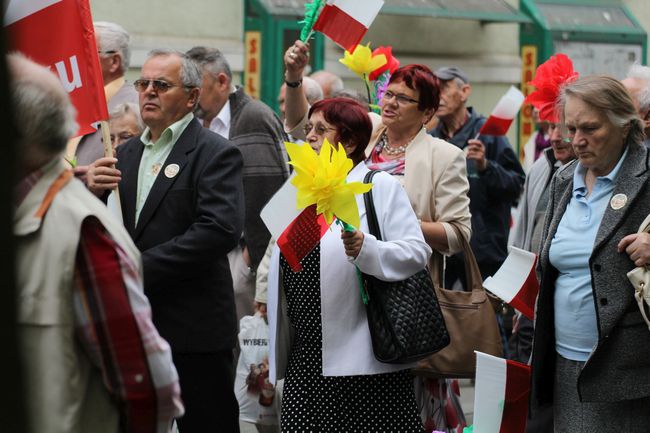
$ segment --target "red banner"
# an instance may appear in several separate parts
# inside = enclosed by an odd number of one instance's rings
[[[69,93],[71,100],[77,111],[78,135],[84,135],[95,131],[93,123],[108,119],[107,106],[90,8],[88,0],[32,0],[28,2],[19,0],[9,0],[5,16],[6,29],[9,37],[10,51],[18,51],[34,61],[48,67],[58,75],[65,90]]]

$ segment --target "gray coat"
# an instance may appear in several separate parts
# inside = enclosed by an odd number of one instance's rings
[[[85,135],[78,144],[76,152],[77,164],[81,166],[87,165],[104,156],[104,149],[101,130],[98,123],[96,132]],[[120,105],[126,103],[130,103],[139,104],[139,96],[132,83],[125,82],[123,86],[118,91],[107,103],[109,113]]]
[[[582,401],[617,401],[641,398],[650,396],[650,332],[643,321],[633,296],[633,289],[625,274],[635,267],[625,252],[617,253],[617,244],[626,235],[637,232],[639,225],[650,212],[650,189],[647,182],[650,175],[648,150],[642,144],[629,145],[629,150],[617,177],[612,195],[623,194],[627,195],[627,202],[623,208],[615,210],[609,205],[605,212],[597,234],[589,264],[598,325],[598,342],[578,378],[578,392]],[[549,249],[561,219],[572,196],[573,176],[577,164],[575,161],[560,169],[551,184],[551,195],[546,218],[540,262],[542,277],[541,287],[537,303],[532,361],[532,403],[547,404],[553,401],[553,379],[555,371],[554,298],[555,281],[559,272],[549,262]]]
[[[251,258],[253,268],[256,268],[263,256],[271,236],[260,216],[260,212],[288,177],[288,168],[286,155],[284,151],[284,142],[287,138],[281,121],[273,111],[263,103],[250,97],[244,93],[243,88],[239,88],[229,96],[231,115],[229,138],[232,143],[240,149],[244,159],[244,188],[246,213],[244,227],[244,240]]]

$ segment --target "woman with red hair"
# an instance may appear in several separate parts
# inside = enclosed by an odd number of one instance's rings
[[[381,99],[381,118],[373,114],[373,133],[365,153],[367,167],[388,172],[401,183],[408,196],[410,204],[418,218],[419,229],[433,251],[428,263],[434,283],[441,284],[444,256],[461,252],[463,240],[468,242],[471,235],[471,218],[469,210],[468,184],[465,155],[458,147],[428,134],[425,126],[435,114],[440,102],[440,89],[437,78],[427,66],[412,64],[397,69],[392,75]],[[427,429],[461,432],[464,426],[464,416],[460,407],[457,380],[424,380],[423,414],[427,423]],[[302,138],[301,125],[305,123],[308,105],[299,83],[308,61],[308,46],[297,40],[285,53],[284,60],[286,71],[285,79],[289,83],[286,96],[285,127],[292,136]],[[446,413],[456,415],[449,418],[444,417]]]
[[[327,231],[316,248],[301,260],[302,271],[294,272],[276,246],[271,258],[268,280],[268,298],[267,313],[270,337],[270,380],[284,379],[281,416],[281,432],[392,432],[419,433],[423,430],[415,397],[413,380],[408,369],[413,365],[380,363],[375,358],[355,267],[384,281],[403,280],[423,268],[431,254],[405,192],[392,176],[379,172],[374,177],[372,191],[374,206],[383,241],[369,234],[365,205],[361,195],[357,200],[360,216],[360,227],[352,232]],[[372,124],[365,108],[357,101],[347,98],[334,98],[318,102],[311,107],[303,131],[306,143],[319,152],[325,141],[343,146],[354,165],[347,177],[347,182],[362,182],[369,170],[364,163],[365,151],[372,134]]]

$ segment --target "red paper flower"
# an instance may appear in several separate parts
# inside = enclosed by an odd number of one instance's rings
[[[525,102],[530,103],[539,110],[539,116],[541,120],[557,123],[557,114],[555,108],[560,91],[563,86],[577,79],[579,75],[573,68],[573,64],[570,58],[563,54],[557,54],[539,66],[534,79],[528,83],[536,88],[526,99]]]
[[[372,54],[374,56],[381,54],[385,55],[387,60],[386,64],[375,70],[371,72],[369,76],[369,80],[374,81],[382,74],[386,71],[389,71],[391,75],[398,69],[400,65],[400,61],[392,55],[392,46],[382,46],[375,49]]]

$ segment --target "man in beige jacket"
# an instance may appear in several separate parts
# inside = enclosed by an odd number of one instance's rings
[[[18,331],[19,355],[23,366],[29,433],[116,433],[120,432],[163,433],[170,431],[172,419],[183,414],[178,378],[169,346],[159,335],[152,322],[149,303],[143,292],[140,255],[125,229],[65,166],[62,157],[68,139],[77,129],[74,119],[74,109],[56,76],[46,69],[18,55],[10,55],[8,61],[12,79],[13,112],[17,127],[21,132],[21,159],[18,165],[19,180],[14,193],[14,233],[17,244]]]

